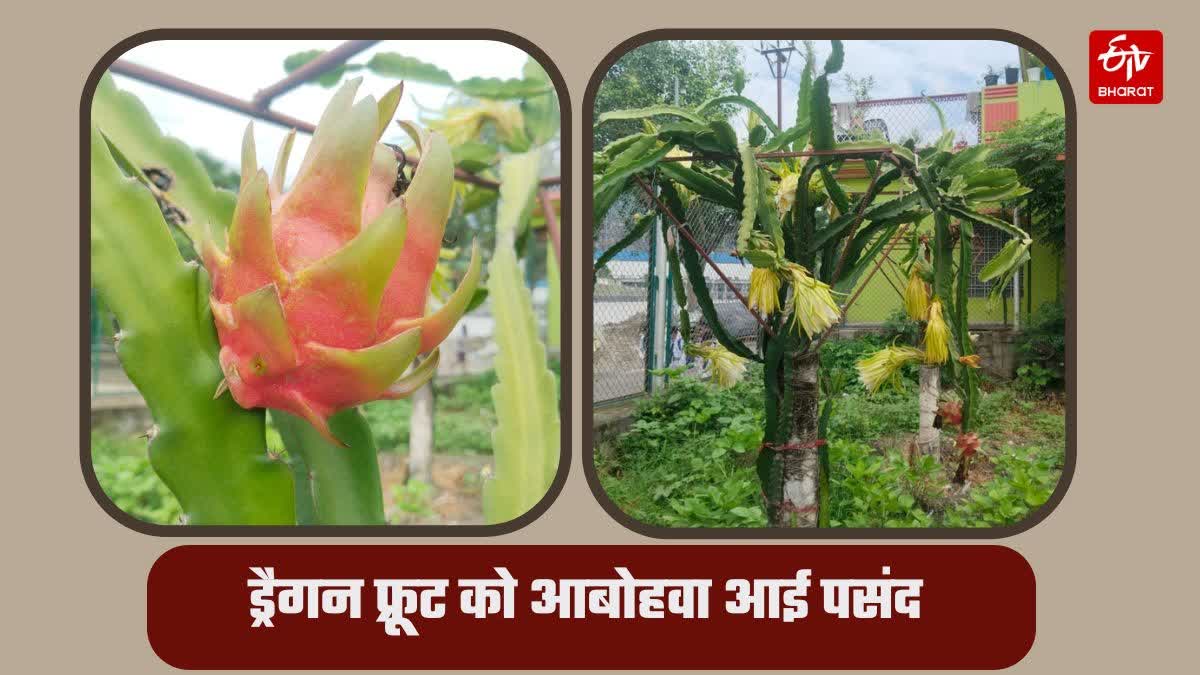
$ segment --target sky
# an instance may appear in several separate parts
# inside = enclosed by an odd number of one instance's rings
[[[275,40],[267,41],[158,41],[135,47],[121,58],[248,100],[259,90],[287,75],[282,64],[287,55],[302,51],[336,47],[342,41],[316,40]],[[115,79],[119,88],[136,93],[164,132],[207,151],[236,169],[240,166],[240,142],[249,117],[118,75]],[[385,41],[351,59],[351,63],[365,63],[375,51],[397,52],[435,64],[459,79],[475,76],[509,78],[520,77],[527,55],[512,45],[491,41],[416,40],[412,41]],[[333,91],[311,83],[297,88],[275,100],[271,109],[315,124]],[[407,82],[396,119],[416,119],[419,112],[418,103],[425,108],[439,108],[452,91],[447,87]],[[270,168],[288,129],[260,120],[254,122],[259,165]],[[395,84],[394,80],[359,71],[353,74],[365,78],[358,94],[380,96]],[[308,136],[298,133],[290,159],[290,174],[296,171],[308,144]],[[395,124],[383,136],[385,142],[407,140]]]
[[[858,78],[874,76],[876,83],[870,98],[887,98],[979,91],[983,74],[989,65],[1002,74],[1006,65],[1016,65],[1019,51],[1014,44],[992,41],[930,40],[846,40],[844,66],[832,82],[831,99],[836,102],[852,100],[842,75],[848,73]],[[764,57],[755,51],[758,40],[737,40],[747,72],[747,83],[743,93],[774,116],[776,107],[776,85]],[[795,54],[783,87],[783,115],[785,128],[795,123],[795,101],[803,56]],[[830,41],[816,41],[815,48],[819,70],[830,50]]]
[[[998,71],[1017,61],[1017,48],[1009,43],[986,41],[926,40],[846,41],[844,73],[876,78],[872,99],[978,91],[982,74],[990,64]],[[158,41],[135,47],[122,58],[246,99],[286,75],[281,63],[288,54],[311,49],[336,47],[341,41],[303,40],[276,40],[268,41]],[[137,94],[164,132],[206,150],[235,168],[240,164],[240,140],[248,117],[117,75],[118,86]],[[497,41],[385,41],[351,60],[364,63],[376,51],[393,51],[434,63],[459,79],[474,76],[518,78],[527,56],[517,48]],[[749,77],[744,92],[771,114],[775,112],[776,87],[764,58],[754,51],[758,41],[737,41]],[[316,122],[332,91],[316,85],[305,85],[275,100],[272,109],[302,119]],[[451,92],[448,88],[420,83],[408,83],[397,115],[398,119],[416,119],[420,107],[438,108]],[[287,130],[268,122],[258,120],[255,124],[259,163],[267,167],[272,161]],[[783,89],[785,127],[794,123],[796,94],[800,71],[797,54]],[[369,93],[379,96],[395,82],[360,70],[364,80],[359,96]],[[851,98],[840,74],[833,82],[831,93],[834,102]],[[298,134],[290,169],[296,171],[309,139]],[[823,62],[829,51],[829,41],[816,42],[818,64]],[[962,123],[963,110],[947,109],[951,124]],[[401,140],[401,132],[395,126],[385,134],[385,141]]]

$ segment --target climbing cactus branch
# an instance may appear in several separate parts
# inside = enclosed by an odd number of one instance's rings
[[[149,457],[155,470],[179,500],[189,525],[291,524],[295,521],[292,483],[287,466],[266,453],[264,411],[243,409],[227,397],[212,397],[223,377],[217,358],[218,344],[208,303],[208,276],[202,268],[182,260],[153,195],[136,180],[122,174],[99,130],[91,128],[91,240],[93,284],[106,306],[114,312],[119,326],[116,350],[123,367],[146,401],[157,426],[151,434]]]

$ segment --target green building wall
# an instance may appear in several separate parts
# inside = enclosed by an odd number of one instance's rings
[[[1063,258],[1043,244],[1037,242],[1031,247],[1030,261],[1020,272],[1020,299],[1009,297],[995,303],[986,297],[972,297],[969,301],[970,324],[979,326],[1013,324],[1015,311],[1019,311],[1022,324],[1041,304],[1060,300],[1066,275]],[[869,268],[859,286],[861,293],[847,314],[847,325],[878,324],[885,322],[893,312],[902,307],[901,293],[906,279],[900,279],[890,264],[886,264],[868,280]],[[1060,88],[1054,80],[1021,82],[1017,86],[1018,120],[1043,112],[1064,115],[1065,107]],[[849,191],[865,192],[868,181],[863,177],[843,181]],[[917,225],[921,231],[932,232],[932,217]],[[892,257],[897,260],[904,252],[900,243]],[[896,195],[884,195],[879,200],[893,199]]]

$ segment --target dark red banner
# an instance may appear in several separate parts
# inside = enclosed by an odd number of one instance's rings
[[[148,575],[148,636],[155,653],[172,666],[189,669],[275,668],[300,669],[467,669],[674,668],[701,669],[829,668],[884,669],[1003,668],[1019,662],[1032,646],[1035,633],[1035,581],[1032,569],[1020,554],[1000,546],[950,545],[885,545],[407,546],[204,546],[174,547],[159,558]]]

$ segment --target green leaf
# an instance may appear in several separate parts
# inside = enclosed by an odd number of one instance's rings
[[[824,189],[840,213],[846,213],[850,211],[850,204],[849,199],[839,183],[837,181],[833,172],[830,168],[828,164],[822,164],[820,168]]]
[[[475,98],[506,100],[519,99],[542,96],[548,94],[554,94],[553,86],[547,81],[538,78],[508,79],[474,77],[458,82],[457,87],[462,93]]]
[[[915,167],[917,163],[917,159],[916,156],[910,148],[897,144],[891,144],[891,152],[903,161],[902,162],[911,167]]]
[[[545,93],[524,98],[520,104],[525,123],[526,133],[534,146],[543,145],[558,135],[560,124],[560,108],[557,94],[548,75],[537,61],[531,57],[525,62],[524,75],[527,80],[538,80],[551,88]]]
[[[488,286],[495,318],[497,355],[495,361],[497,383],[491,391],[497,422],[493,435],[494,474],[483,486],[484,514],[489,523],[507,522],[525,513],[546,495],[558,469],[560,424],[555,377],[547,366],[546,349],[539,339],[530,291],[525,285],[513,245],[516,233],[524,228],[520,221],[527,217],[538,183],[539,152],[535,151],[508,157],[502,162],[500,172],[501,185],[496,224],[496,247],[490,265]]]
[[[758,211],[760,171],[755,160],[753,148],[743,142],[738,148],[744,178],[743,200],[740,223],[736,243],[738,251],[744,251],[748,250],[749,239],[752,232]]]
[[[813,252],[823,249],[846,235],[849,228],[855,220],[858,209],[862,202],[874,203],[877,194],[900,176],[899,169],[894,169],[881,176],[876,182],[873,190],[864,194],[855,205],[846,208],[844,212],[816,233],[810,246]],[[914,210],[919,207],[919,200],[913,193],[905,197],[889,200],[868,208],[864,211],[861,222],[868,222],[894,218],[904,212]],[[904,199],[911,199],[907,203]]]
[[[193,242],[198,241],[206,225],[212,225],[213,237],[223,244],[225,230],[231,221],[236,195],[232,192],[216,188],[203,165],[190,147],[177,139],[163,135],[147,109],[133,94],[118,89],[111,75],[107,74],[101,78],[92,101],[91,119],[93,124],[132,162],[141,169],[164,169],[170,174],[170,185],[161,192],[185,213],[186,221],[179,224]]]
[[[682,261],[702,314],[716,340],[728,350],[741,357],[761,362],[761,358],[729,333],[722,323],[711,297],[704,274],[704,267],[698,252],[688,243],[680,247]]]
[[[688,167],[679,162],[661,162],[658,167],[661,174],[671,180],[681,185],[699,196],[729,208],[737,209],[740,205],[730,185],[717,179],[710,175],[693,167]]]
[[[773,152],[785,149],[791,144],[799,142],[807,138],[809,131],[809,124],[806,119],[800,123],[786,130],[770,139],[762,148],[762,152]]]
[[[92,283],[101,301],[115,314],[120,325],[117,353],[125,370],[145,400],[158,428],[150,443],[149,455],[152,467],[178,499],[191,525],[295,524],[292,478],[288,467],[266,455],[264,411],[241,409],[229,395],[212,398],[223,377],[217,358],[219,346],[208,304],[208,276],[197,264],[183,261],[151,193],[136,180],[122,174],[97,127],[92,125],[90,150]]]
[[[680,107],[668,105],[657,105],[648,107],[636,109],[616,110],[602,113],[594,125],[599,126],[609,121],[618,120],[640,119],[658,116],[675,116],[699,124],[706,124],[706,119],[692,112]]]
[[[337,85],[348,71],[360,70],[363,66],[359,64],[342,64],[333,68],[314,79],[309,81],[317,84],[325,88],[331,88]],[[291,54],[284,59],[283,66],[286,72],[290,74],[325,53],[327,50],[315,49]]]
[[[1028,259],[1028,251],[1032,243],[1030,239],[1011,238],[998,253],[981,268],[978,275],[979,281],[986,282],[1001,275],[1005,275]]]
[[[656,165],[672,148],[668,145],[661,145],[653,135],[645,135],[637,140],[613,159],[608,166],[604,175],[593,183],[593,220],[597,223],[601,221],[604,215],[626,187],[629,179],[633,175]]]
[[[1006,187],[1014,183],[1019,183],[1019,177],[1013,168],[986,168],[972,173],[964,177],[965,185],[969,188],[979,188],[983,187],[990,188]]]
[[[625,235],[600,255],[594,263],[593,273],[597,273],[607,265],[614,257],[644,236],[655,220],[656,212],[652,211],[636,217],[633,225]]]
[[[802,72],[797,94],[796,125],[791,130],[795,130],[806,127],[787,143],[792,143],[792,151],[803,151],[808,144],[811,116],[813,78],[815,69],[815,56],[813,52],[811,42],[805,42],[806,51],[804,67]],[[782,143],[778,149],[785,147]],[[782,135],[788,135],[788,131]]]
[[[309,494],[301,496],[298,502],[312,505],[311,524],[330,525],[386,525],[376,444],[366,420],[357,408],[350,408],[334,414],[329,421],[331,433],[345,444],[345,448],[327,440],[307,421],[283,411],[271,410],[272,422],[279,431],[290,459],[305,470]]]
[[[939,121],[939,127],[943,134],[943,138],[948,129],[946,119],[944,112],[934,99],[933,99],[928,96],[923,96],[925,100],[933,109]],[[953,140],[953,134],[949,137]]]
[[[477,173],[490,167],[496,161],[498,154],[498,149],[491,144],[474,141],[469,141],[451,149],[455,165],[470,173]]]
[[[731,154],[737,151],[738,145],[738,141],[736,133],[730,124],[725,121],[714,121],[709,123],[709,127],[714,136],[717,143],[717,151]]]
[[[840,71],[844,62],[844,48],[841,40],[831,40],[831,52],[826,61],[823,72],[827,75],[836,73]]]
[[[1031,192],[1032,190],[1015,182],[995,187],[983,187],[967,189],[962,194],[968,202],[987,202],[1006,201],[1020,197]]]
[[[820,75],[814,82],[812,89],[812,99],[810,116],[811,124],[811,140],[814,150],[824,151],[835,149],[835,137],[833,126],[832,110],[829,92],[829,83],[827,75]]]
[[[956,152],[944,168],[942,172],[943,176],[955,175],[963,172],[966,167],[974,165],[983,168],[982,162],[990,152],[990,147],[983,144],[978,144]]]
[[[757,147],[762,145],[766,137],[767,133],[766,128],[761,125],[757,125],[749,132],[749,141],[750,145]]]
[[[868,208],[864,215],[864,220],[875,221],[888,219],[896,217],[903,213],[917,211],[922,209],[923,199],[918,193],[914,192],[901,197],[881,202]]]
[[[735,94],[712,97],[696,108],[697,115],[704,115],[715,108],[725,105],[736,105],[749,110],[757,114],[761,121],[770,131],[772,135],[778,134],[780,130],[777,125],[771,118],[758,104],[746,97]]]
[[[380,52],[373,55],[366,64],[366,68],[376,74],[405,81],[420,82],[445,86],[455,86],[455,80],[448,72],[434,65],[412,57],[393,52]]]
[[[833,288],[835,292],[845,294],[854,289],[862,273],[875,262],[876,258],[889,243],[901,225],[905,222],[903,218],[878,222],[855,236],[847,264],[840,277],[834,281]]]
[[[1018,239],[1029,239],[1029,235],[1022,229],[1008,222],[955,204],[948,203],[943,206],[949,213],[962,219],[991,226],[1001,230]]]

